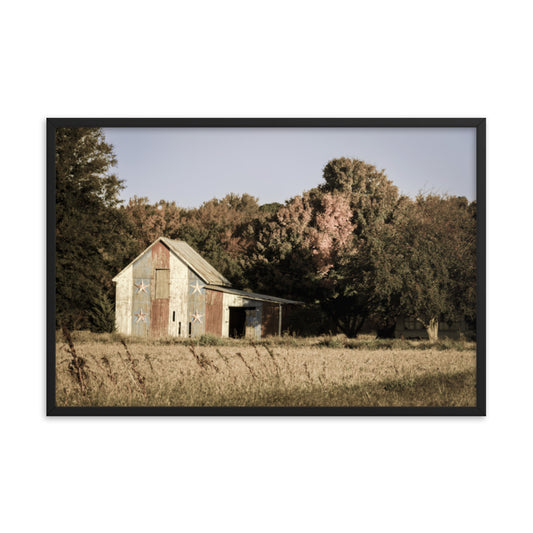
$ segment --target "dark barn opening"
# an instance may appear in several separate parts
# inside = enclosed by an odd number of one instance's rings
[[[246,309],[242,307],[229,307],[229,336],[233,338],[239,338],[245,336],[246,315]]]

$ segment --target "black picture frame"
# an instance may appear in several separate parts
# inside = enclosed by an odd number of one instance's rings
[[[46,122],[47,138],[46,218],[47,252],[46,260],[47,276],[47,324],[46,415],[51,416],[286,416],[486,416],[486,410],[486,118],[481,118],[48,118]],[[55,129],[64,127],[141,128],[155,127],[160,128],[190,127],[223,128],[258,127],[297,128],[476,128],[476,176],[477,228],[477,407],[64,407],[56,405],[55,294]]]

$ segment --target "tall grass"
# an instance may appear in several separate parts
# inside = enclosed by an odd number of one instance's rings
[[[223,338],[208,334],[193,338],[165,337],[153,338],[129,336],[125,337],[118,333],[95,333],[88,331],[75,331],[70,333],[75,343],[98,343],[105,344],[121,342],[124,338],[129,345],[138,344],[150,346],[189,346],[192,340],[195,345],[203,347],[214,346],[241,347],[256,346],[283,347],[321,347],[369,350],[385,349],[404,350],[427,350],[427,349],[468,351],[475,350],[477,343],[463,339],[456,340],[445,338],[432,342],[428,340],[384,339],[378,339],[371,335],[362,335],[356,339],[350,339],[342,335],[331,335],[311,337],[298,337],[290,335],[272,336],[259,340]],[[59,330],[56,334],[56,342],[61,343],[63,339],[63,333]]]
[[[106,337],[75,333],[70,337],[72,345],[59,337],[57,345],[57,405],[121,406],[136,405],[161,406],[475,406],[475,345],[464,343],[460,345],[440,343],[420,343],[397,340],[387,342],[370,339],[356,341],[342,338],[283,339],[274,338],[259,342],[219,339],[212,345],[211,340],[168,342],[158,339],[142,342],[137,339],[125,340],[112,334]],[[83,365],[83,389],[76,372],[72,372],[73,350]]]

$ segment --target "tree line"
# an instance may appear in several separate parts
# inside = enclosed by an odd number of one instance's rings
[[[475,330],[476,306],[476,204],[462,197],[422,193],[413,199],[399,194],[398,189],[383,171],[360,160],[341,157],[328,162],[323,170],[323,181],[316,187],[283,203],[260,204],[249,194],[228,194],[223,198],[206,201],[198,208],[181,208],[173,201],[149,202],[147,198],[132,197],[127,203],[121,202],[119,195],[125,184],[111,171],[117,159],[100,128],[60,128],[56,135],[56,320],[74,329],[90,328],[96,331],[111,331],[114,323],[114,287],[110,279],[159,236],[186,241],[237,287],[302,301],[307,304],[292,316],[292,328],[299,334],[342,332],[351,337],[357,336],[364,324],[371,320],[380,336],[391,336],[399,316],[415,317],[424,327],[430,339],[437,338],[438,323],[464,320]]]

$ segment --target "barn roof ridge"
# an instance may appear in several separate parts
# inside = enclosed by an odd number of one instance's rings
[[[162,236],[157,239],[145,249],[115,276],[111,281],[116,282],[121,274],[141,257],[157,243],[161,242],[166,245],[173,254],[196,273],[206,284],[217,286],[231,287],[231,282],[228,280],[209,263],[185,241],[171,239]]]
[[[175,240],[164,237],[160,237],[161,241],[168,246],[171,251],[197,274],[208,284],[216,286],[222,286],[231,287],[231,282],[228,280],[185,241],[179,240]]]

